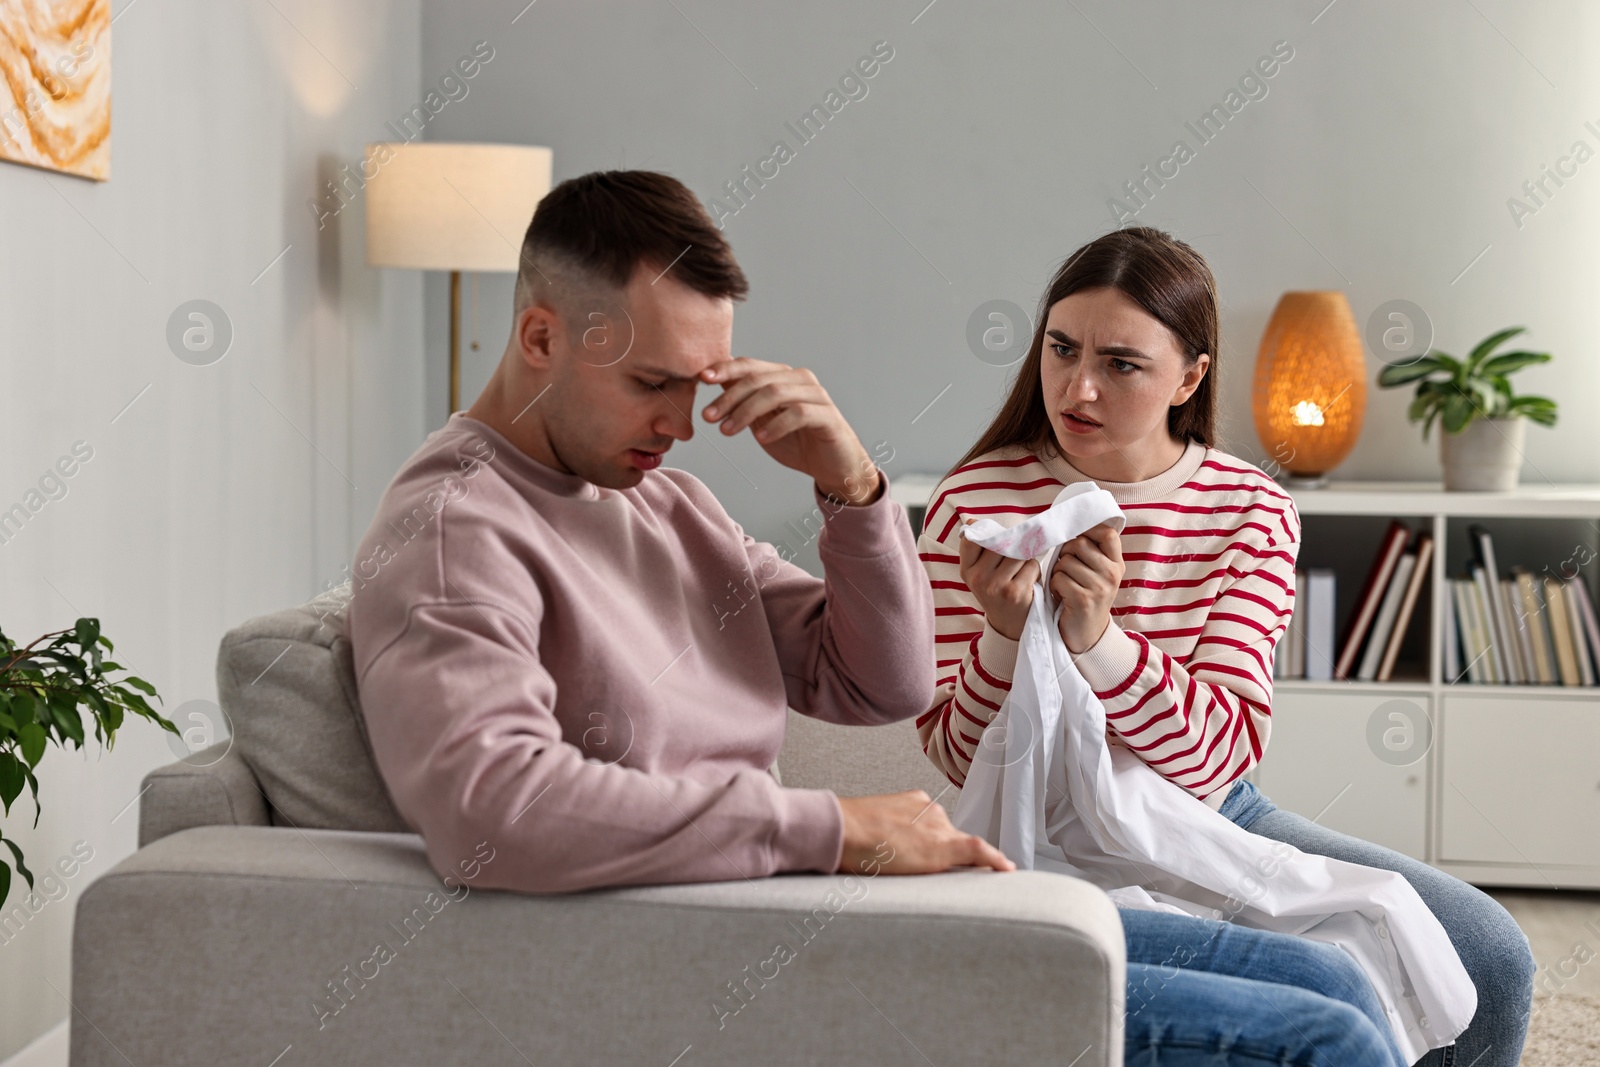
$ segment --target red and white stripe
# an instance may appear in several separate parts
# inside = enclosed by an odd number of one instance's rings
[[[1218,807],[1232,784],[1260,761],[1270,730],[1273,650],[1292,616],[1301,520],[1293,502],[1268,475],[1246,462],[1211,447],[1191,476],[1157,500],[1123,501],[1117,485],[1108,485],[1128,519],[1120,536],[1126,572],[1112,607],[1107,632],[1095,647],[1073,656],[1081,673],[1105,705],[1111,733],[1155,769],[1193,795]],[[938,688],[933,706],[916,720],[924,751],[957,787],[964,781],[981,734],[1009,693],[1017,644],[993,630],[959,572],[959,533],[964,516],[989,517],[1007,526],[1050,507],[1064,484],[1035,457],[1013,446],[968,463],[942,481],[931,499],[918,545],[935,597]]]

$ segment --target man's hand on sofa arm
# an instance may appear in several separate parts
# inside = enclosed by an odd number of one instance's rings
[[[1016,870],[1015,864],[984,839],[958,830],[951,824],[945,809],[933,801],[925,790],[918,789],[883,795],[839,798],[844,824],[844,838],[839,871],[872,875],[879,873],[900,874],[937,873],[959,865],[1007,871]]]

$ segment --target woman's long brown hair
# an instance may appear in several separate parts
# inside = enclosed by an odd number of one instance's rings
[[[1219,344],[1219,311],[1214,278],[1203,258],[1192,247],[1162,231],[1148,227],[1130,227],[1109,232],[1078,249],[1057,270],[1040,301],[1031,344],[1004,403],[987,430],[945,476],[984,454],[1009,445],[1021,445],[1035,455],[1048,446],[1059,451],[1044,403],[1040,364],[1048,310],[1065,297],[1083,290],[1105,287],[1117,288],[1172,332],[1184,351],[1186,362],[1191,366],[1202,352],[1210,355],[1210,364],[1198,387],[1184,403],[1168,409],[1168,429],[1175,439],[1214,445]]]

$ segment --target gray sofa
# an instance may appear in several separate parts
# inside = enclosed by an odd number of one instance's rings
[[[89,886],[77,902],[73,952],[72,1067],[244,1064],[285,1067],[313,1064],[757,1064],[1121,1064],[1125,959],[1120,921],[1108,897],[1085,882],[1051,873],[960,870],[927,876],[787,874],[762,880],[620,888],[549,897],[476,889],[431,870],[420,840],[397,815],[369,756],[343,621],[348,585],[306,604],[251,620],[224,636],[216,673],[231,738],[148,775],[140,802],[139,849]],[[921,787],[949,808],[956,793],[919,752],[913,724],[844,729],[793,713],[775,773],[784,783],[858,795]]]

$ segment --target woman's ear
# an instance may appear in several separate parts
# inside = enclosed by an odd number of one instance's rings
[[[1201,353],[1196,357],[1195,361],[1187,366],[1179,387],[1174,396],[1169,406],[1176,406],[1186,402],[1199,386],[1208,370],[1210,359],[1209,353]]]

